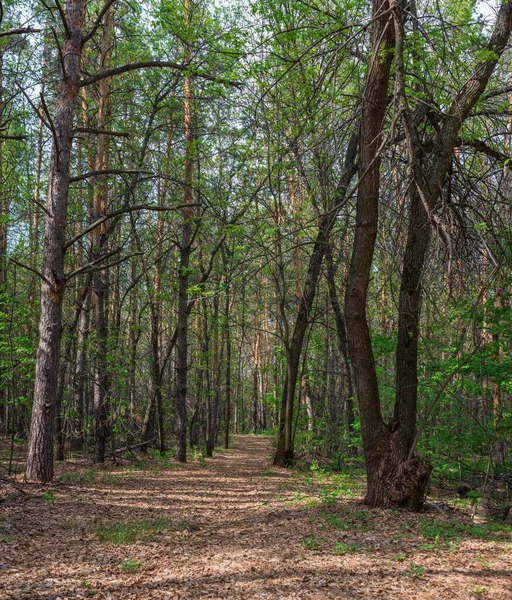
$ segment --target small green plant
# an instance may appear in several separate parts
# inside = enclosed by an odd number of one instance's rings
[[[375,528],[374,516],[367,511],[363,510],[358,510],[353,513],[353,517],[356,521],[358,530],[362,532],[367,532]]]
[[[348,529],[349,527],[346,521],[338,516],[336,513],[328,511],[322,511],[321,515],[327,522],[330,527],[335,529],[344,530]]]
[[[335,542],[333,550],[334,553],[338,555],[344,555],[348,553],[349,551],[349,545],[343,542]]]
[[[269,470],[265,471],[264,471],[259,475],[262,477],[279,477],[280,475],[279,473]]]
[[[207,466],[206,456],[205,449],[203,448],[194,448],[192,452],[192,458],[196,460],[201,468],[206,468]]]
[[[398,553],[393,556],[393,560],[397,561],[398,562],[404,562],[406,559],[406,554],[402,552]]]
[[[168,519],[161,519],[154,522],[143,521],[130,523],[100,524],[96,530],[96,535],[100,542],[105,543],[110,543],[118,545],[127,545],[134,544],[137,540],[145,541],[149,541],[153,539],[157,536],[170,530],[170,525]]]
[[[92,584],[90,583],[85,579],[81,581],[81,585],[85,590],[85,594],[87,597],[91,597],[95,596],[97,592],[94,590]]]
[[[140,569],[141,565],[142,564],[138,563],[135,559],[127,559],[122,561],[120,566],[123,571],[132,572],[134,572]]]
[[[295,491],[293,497],[293,501],[296,502],[301,502],[307,498],[307,496],[299,491]]]
[[[470,502],[472,511],[472,515],[475,516],[477,510],[481,499],[483,494],[479,491],[475,490],[470,490],[467,494],[468,498]]]
[[[309,469],[311,470],[309,471],[315,472],[320,475],[324,475],[326,473],[325,469],[321,467],[318,461],[319,460],[313,460],[310,465]]]
[[[54,494],[52,490],[48,490],[43,494],[42,498],[45,503],[49,506],[53,506],[55,501],[55,499]]]
[[[92,483],[96,477],[96,472],[91,469],[87,469],[84,473],[65,473],[59,476],[59,480],[64,483],[74,483],[83,484]]]
[[[361,547],[358,543],[349,544],[342,542],[335,542],[333,550],[335,554],[339,555],[352,554],[356,554],[361,552]]]
[[[102,482],[108,485],[114,486],[118,486],[122,484],[122,478],[118,475],[110,473],[105,473],[102,478]]]
[[[303,548],[310,551],[315,551],[319,549],[319,545],[315,535],[314,534],[310,534],[310,535],[305,536],[301,541]]]
[[[331,506],[336,506],[339,494],[336,490],[327,488],[323,488],[320,492],[321,501],[324,505]]]
[[[409,569],[404,572],[403,575],[412,579],[416,580],[424,578],[425,574],[425,567],[417,564],[411,561],[409,565]]]

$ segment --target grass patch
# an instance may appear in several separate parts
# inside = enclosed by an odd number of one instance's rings
[[[134,559],[127,559],[122,561],[120,566],[123,571],[130,572],[135,572],[137,571],[141,568],[141,564],[139,563]]]
[[[459,523],[453,520],[440,522],[424,519],[420,520],[420,529],[423,536],[427,541],[423,547],[428,550],[437,549],[444,549],[455,550],[459,547],[457,543],[461,538],[468,537],[491,542],[500,541],[503,534],[508,535],[512,532],[512,526],[504,523],[496,522],[491,522],[485,525]]]
[[[403,572],[403,576],[416,580],[423,579],[425,575],[426,571],[424,566],[415,563],[411,561],[410,566],[409,564],[409,569]]]
[[[314,534],[310,534],[301,539],[301,543],[304,549],[311,551],[315,551],[319,549],[319,544]]]
[[[55,498],[54,494],[52,490],[47,490],[42,496],[43,501],[49,506],[53,506],[55,501]]]
[[[106,473],[102,476],[101,480],[104,484],[112,486],[118,486],[122,485],[123,481],[122,477],[118,475],[111,473]]]
[[[160,519],[154,522],[144,521],[125,523],[117,523],[113,524],[105,523],[99,525],[96,530],[96,536],[101,543],[109,543],[117,545],[128,545],[133,544],[138,541],[152,541],[159,535],[169,532],[172,528],[168,519]]]
[[[268,470],[259,474],[260,477],[280,477],[280,473],[275,472],[270,470]]]
[[[334,529],[343,530],[347,530],[352,526],[348,523],[346,519],[342,518],[334,512],[328,511],[322,511],[320,515],[322,518],[326,520],[329,527]]]
[[[88,469],[82,473],[67,473],[61,474],[58,478],[59,482],[66,483],[89,484],[97,478],[97,474],[93,469]]]
[[[335,542],[333,549],[334,554],[341,555],[354,554],[362,552],[361,548],[359,544],[349,544],[342,542]]]

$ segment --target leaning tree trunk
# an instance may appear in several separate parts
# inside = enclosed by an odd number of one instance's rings
[[[68,30],[62,50],[62,59],[65,72],[61,73],[54,120],[54,132],[48,184],[48,198],[46,207],[41,294],[41,312],[39,328],[40,337],[36,361],[35,388],[26,471],[26,479],[45,483],[53,479],[53,435],[60,347],[62,331],[62,302],[65,289],[64,254],[70,174],[70,162],[73,134],[74,108],[80,85],[80,66],[85,8],[85,0],[69,0],[66,4],[66,15]]]
[[[277,466],[286,466],[290,464],[294,457],[293,440],[293,420],[294,404],[301,354],[306,333],[309,323],[317,286],[326,249],[329,242],[329,238],[342,202],[353,175],[357,148],[357,135],[353,135],[349,142],[346,154],[343,173],[339,184],[335,191],[333,207],[320,218],[317,235],[302,288],[303,292],[299,303],[293,331],[290,342],[286,350],[287,365],[280,410],[280,418],[277,447],[273,462]]]
[[[391,433],[384,422],[381,410],[377,378],[366,311],[366,304],[378,223],[380,152],[384,119],[388,102],[388,90],[395,38],[392,17],[389,13],[389,4],[387,0],[373,0],[373,27],[371,40],[370,61],[363,99],[360,131],[359,180],[354,241],[345,300],[345,310],[348,340],[354,371],[355,385],[360,407],[362,438],[367,470],[367,493],[365,501],[371,506],[385,506],[390,493],[388,488],[392,484],[399,461],[394,458]]]

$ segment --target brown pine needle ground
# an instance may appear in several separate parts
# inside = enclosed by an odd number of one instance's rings
[[[367,510],[361,503],[361,481],[355,476],[332,477],[317,471],[303,474],[268,467],[270,441],[263,437],[235,436],[233,450],[217,452],[213,459],[192,461],[184,467],[166,459],[147,459],[144,464],[124,461],[123,466],[98,468],[69,463],[60,466],[54,486],[13,486],[4,481],[0,487],[0,598],[21,600],[86,598],[123,600],[212,598],[216,599],[436,599],[462,600],[471,598],[512,599],[512,535],[510,526],[476,524],[463,510],[432,509],[420,515],[390,511]]]

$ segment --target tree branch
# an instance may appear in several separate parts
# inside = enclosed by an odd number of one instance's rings
[[[30,266],[20,262],[13,258],[9,258],[9,261],[16,265],[29,271],[33,273],[39,277],[41,279],[46,282],[49,286],[53,288],[54,286],[43,274],[36,269],[31,267]]]
[[[19,28],[11,29],[6,31],[0,32],[0,38],[2,37],[21,34],[36,33],[40,32],[43,30],[37,28],[27,27],[23,28]]]
[[[164,61],[152,60],[127,64],[122,66],[106,70],[89,77],[82,79],[81,86],[84,87],[97,82],[103,79],[115,76],[130,71],[151,68],[168,68],[187,73],[206,80],[234,87],[241,87],[244,83],[216,77],[198,70],[186,64]]]
[[[94,35],[98,29],[101,25],[103,18],[110,8],[117,0],[110,0],[106,2],[96,19],[90,30],[82,39],[82,46],[86,44]]]
[[[60,5],[60,0],[54,0],[60,17],[66,33],[67,37],[71,37],[71,33],[64,10],[61,4]]]
[[[456,145],[457,147],[468,146],[473,148],[477,151],[497,160],[502,161],[510,160],[511,156],[507,154],[493,148],[481,140],[471,140],[459,139]]]
[[[133,257],[141,254],[140,252],[136,252],[122,257],[117,260],[110,263],[104,264],[97,264],[109,257],[118,252],[119,252],[120,248],[114,251],[95,261],[90,262],[83,266],[76,269],[67,275],[65,277],[67,283],[71,278],[80,274],[92,273],[97,272],[102,270],[106,270],[123,262]]]
[[[89,233],[103,223],[122,214],[143,210],[157,211],[170,211],[183,209],[185,205],[179,205],[168,207],[156,205],[149,205],[142,204],[119,209],[101,217],[95,221],[85,229],[66,242],[63,249],[66,250],[80,239]],[[187,204],[187,206],[199,206],[199,204]]]
[[[85,127],[82,127],[74,129],[73,133],[83,133],[100,134],[109,135],[117,137],[129,138],[131,134],[124,132],[118,132],[112,131]]]
[[[70,178],[70,182],[76,182],[91,178],[97,176],[113,174],[144,174],[153,175],[153,172],[144,170],[136,169],[110,169],[106,170],[95,170],[84,173]]]

